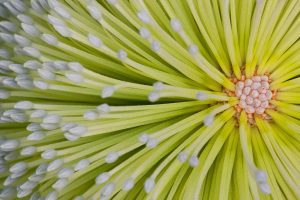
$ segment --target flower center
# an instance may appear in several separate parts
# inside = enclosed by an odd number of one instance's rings
[[[237,112],[237,119],[243,109],[246,113],[248,118],[248,122],[255,126],[254,115],[257,115],[263,118],[263,119],[270,120],[271,118],[266,112],[267,109],[272,109],[275,107],[271,104],[271,100],[275,98],[276,91],[271,90],[270,86],[271,80],[268,75],[257,75],[250,77],[252,78],[247,78],[243,75],[240,80],[233,78],[233,82],[235,83],[235,91],[233,95],[232,91],[229,95],[238,97],[239,101],[235,108]]]

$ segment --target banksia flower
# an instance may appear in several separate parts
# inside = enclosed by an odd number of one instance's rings
[[[1,188],[0,199],[63,200],[115,199],[142,200],[181,199],[185,200],[216,199],[300,199],[300,42],[300,0],[198,0],[96,0],[2,0],[0,4],[0,36],[1,40],[0,55],[0,96],[1,100],[0,121],[0,178]]]

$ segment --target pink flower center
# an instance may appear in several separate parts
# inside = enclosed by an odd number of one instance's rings
[[[269,116],[265,113],[266,109],[271,108],[270,100],[272,99],[275,94],[270,88],[270,80],[268,76],[266,75],[257,75],[247,79],[243,76],[241,80],[237,81],[235,81],[235,95],[239,98],[239,102],[236,108],[238,112],[242,112],[240,111],[244,109],[248,116],[249,120],[253,119],[253,115],[255,114],[260,115],[264,118],[267,119]]]

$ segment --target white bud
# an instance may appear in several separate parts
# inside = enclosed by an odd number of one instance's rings
[[[40,131],[35,131],[37,132],[34,132],[27,136],[27,140],[32,141],[38,141],[43,139],[46,135],[46,134]]]
[[[31,79],[30,75],[25,73],[21,74],[18,74],[15,78],[16,81],[24,80]],[[26,70],[28,69],[22,68]]]
[[[13,7],[18,11],[21,13],[24,13],[26,10],[27,9],[25,3],[23,1],[19,0],[11,0],[10,2]]]
[[[61,26],[65,26],[65,24],[62,20],[51,15],[48,15],[48,20],[53,26],[57,25]]]
[[[0,89],[0,99],[6,99],[10,97],[10,92],[6,91],[7,90]]]
[[[143,22],[146,23],[150,23],[151,22],[151,18],[150,17],[146,11],[139,11],[137,14],[138,18]]]
[[[53,130],[59,128],[59,124],[53,123],[42,123],[40,124],[43,129],[48,130]]]
[[[135,184],[133,179],[131,178],[130,178],[126,180],[125,181],[122,188],[123,191],[127,191],[131,190],[134,186],[134,184]]]
[[[103,45],[102,41],[97,37],[94,35],[90,33],[88,35],[88,40],[94,47],[99,48]]]
[[[28,120],[26,115],[25,114],[25,113],[20,112],[18,113],[14,113],[10,115],[10,118],[16,122],[26,122]]]
[[[98,112],[94,110],[88,110],[90,111],[86,111],[83,116],[85,119],[90,120],[96,120],[99,116]]]
[[[76,72],[81,72],[84,68],[80,63],[76,62],[69,62],[68,65],[68,67],[72,70]]]
[[[13,161],[19,158],[19,153],[15,151],[11,151],[13,152],[10,152],[4,156],[4,160],[2,159],[1,159],[3,162],[8,161]],[[13,179],[15,177],[19,177],[14,175]]]
[[[28,24],[33,24],[33,22],[32,18],[27,15],[23,14],[20,14],[16,17],[22,22]]]
[[[83,76],[79,74],[73,73],[66,73],[65,75],[67,78],[68,79],[74,83],[79,84],[83,82],[84,80]]]
[[[44,163],[40,164],[36,169],[36,171],[35,171],[37,175],[39,175],[46,174],[48,166],[48,164]]]
[[[112,176],[108,173],[110,172],[105,172],[103,173],[102,173],[96,177],[96,184],[99,185],[107,181]]]
[[[43,10],[44,9],[46,11],[50,10],[50,8],[53,2],[57,0],[50,0],[52,1],[46,0],[37,0],[41,6]],[[40,13],[43,14],[44,14],[44,12]]]
[[[70,130],[70,129],[75,127],[78,125],[74,123],[67,123],[62,126],[61,127],[62,132],[66,132]]]
[[[140,34],[142,38],[147,39],[149,39],[151,36],[151,34],[147,28],[142,27],[139,31],[139,35]]]
[[[44,11],[42,6],[38,3],[38,0],[31,0],[31,6],[33,10],[39,14],[43,14]]]
[[[9,32],[16,32],[17,30],[17,26],[13,23],[9,21],[0,21],[0,28],[2,28],[8,31]]]
[[[9,65],[13,64],[13,62],[9,60],[0,60],[0,67],[1,69],[9,71],[10,69],[9,70]]]
[[[53,188],[58,191],[59,191],[65,187],[67,186],[68,182],[68,180],[66,179],[59,179],[52,185],[52,189]]]
[[[17,197],[20,198],[24,198],[33,192],[31,191],[33,190],[23,190],[21,189],[17,191]]]
[[[156,102],[158,99],[159,101],[160,95],[158,92],[154,91],[152,92],[148,95],[148,100],[151,102]]]
[[[113,163],[114,162],[119,158],[120,154],[117,152],[110,152],[106,157],[105,159],[106,163]]]
[[[13,114],[23,113],[22,112],[20,109],[11,109],[9,110],[4,111],[2,115],[5,116],[11,116]]]
[[[115,184],[113,183],[109,183],[107,184],[102,188],[101,193],[102,196],[107,197],[111,195],[112,195],[113,192],[115,188]]]
[[[32,146],[28,146],[28,147],[23,148],[20,153],[22,156],[30,156],[36,153],[36,147]]]
[[[42,34],[41,39],[45,42],[50,45],[56,46],[58,43],[58,41],[56,37],[50,34]]]
[[[33,182],[38,183],[44,179],[46,175],[45,174],[41,174],[39,175],[35,173],[31,175],[28,177],[29,180]]]
[[[101,93],[101,97],[104,98],[110,97],[114,94],[115,90],[116,90],[114,86],[107,86],[103,88]]]
[[[267,174],[265,174],[267,173],[261,170],[257,170],[255,173],[256,181],[259,182],[266,182],[268,178]]]
[[[27,79],[29,80],[27,80],[23,79],[25,80],[21,80],[17,81],[17,84],[22,88],[28,89],[32,89],[33,88],[33,84],[32,80]]]
[[[204,125],[207,126],[211,126],[213,124],[215,116],[211,114],[209,114],[209,115],[205,117],[204,121]]]
[[[151,43],[151,47],[154,52],[156,52],[160,50],[160,43],[158,41],[154,41]]]
[[[33,82],[34,86],[42,90],[47,90],[49,88],[49,84],[43,81],[38,80],[34,80]],[[55,75],[51,73],[51,77],[53,75],[55,78]]]
[[[14,107],[14,108],[24,110],[28,110],[33,108],[34,104],[32,102],[28,101],[20,101],[16,103]]]
[[[43,123],[60,123],[61,119],[61,117],[57,115],[53,114],[48,114],[50,115],[45,116],[43,120]]]
[[[15,178],[12,178],[11,176],[7,176],[7,177],[4,182],[3,185],[6,186],[12,185],[14,183],[19,179]]]
[[[262,192],[262,193],[267,194],[271,194],[271,189],[268,183],[264,182],[263,183],[259,183],[259,187]]]
[[[9,151],[12,151],[16,149],[17,149],[20,144],[17,140],[8,140],[4,141],[1,145],[0,143],[0,149],[3,151],[7,151],[5,152]]]
[[[15,198],[16,189],[12,187],[5,187],[1,190],[0,194],[0,198],[4,200],[7,199],[13,199],[14,196]]]
[[[139,136],[139,141],[142,143],[147,143],[150,138],[150,136],[146,133],[144,133]]]
[[[203,92],[198,92],[196,96],[197,99],[200,100],[206,100],[208,98],[207,94],[206,94]]]
[[[14,122],[14,120],[9,117],[1,116],[0,119],[0,123],[7,122],[5,123],[10,122]]]
[[[43,69],[48,70],[52,72],[54,72],[56,70],[55,63],[54,65],[55,61],[45,61],[47,62],[43,62],[42,67]]]
[[[10,66],[9,64],[9,69],[18,74],[24,74],[28,73],[28,70],[21,65],[19,64],[11,64]]]
[[[25,162],[19,162],[15,164],[9,168],[9,171],[12,173],[19,173],[25,171],[26,171],[27,167],[27,163]]]
[[[42,129],[42,128],[39,123],[33,122],[34,123],[30,123],[26,128],[26,130],[34,132],[34,131],[38,131]]]
[[[0,37],[4,42],[9,43],[14,43],[15,41],[15,39],[13,35],[6,33],[0,33]]]
[[[109,105],[105,103],[103,104],[102,104],[98,106],[97,105],[97,109],[101,114],[105,113],[109,113],[111,110]]]
[[[35,60],[29,60],[25,62],[24,65],[25,68],[31,69],[35,70],[41,67],[41,63]]]
[[[74,170],[73,168],[63,168],[63,169],[59,171],[58,176],[58,177],[62,179],[63,178],[69,178],[72,174],[73,176]]]
[[[68,133],[64,133],[64,136],[67,140],[72,141],[78,140],[80,136],[77,136],[67,132]]]
[[[183,163],[187,161],[186,160],[188,159],[188,154],[184,152],[180,152],[178,155],[177,159],[181,162]]]
[[[41,155],[42,158],[45,159],[52,159],[56,157],[57,155],[57,151],[53,149],[47,149],[49,150],[45,150]]]
[[[22,28],[27,34],[31,36],[38,37],[40,35],[40,31],[33,25],[28,24],[24,23],[21,23]]]
[[[61,36],[66,37],[70,37],[72,33],[70,29],[65,25],[61,26],[63,25],[55,25],[53,26],[54,28]]]
[[[24,47],[23,50],[25,51],[27,55],[35,58],[40,58],[41,56],[41,54],[39,50],[35,48],[31,47]]]
[[[20,35],[16,34],[15,33],[14,37],[16,41],[19,45],[23,47],[30,46],[31,45],[31,41],[24,37]]]
[[[156,82],[153,84],[154,90],[159,91],[163,90],[165,86],[164,85],[163,83],[158,81],[159,82]]]
[[[5,154],[4,160],[9,161],[13,161],[17,159],[18,157],[19,159],[19,153],[16,151],[11,151],[13,152],[9,152],[6,156]]]
[[[26,115],[25,114],[25,113],[20,112],[18,113],[14,113],[10,115],[10,118],[16,122],[24,122],[28,121],[28,119]]]
[[[54,61],[53,64],[53,68],[56,70],[60,71],[64,71],[68,70],[67,62],[63,61]]]
[[[182,27],[182,26],[179,20],[175,19],[172,19],[170,22],[172,29],[176,32],[177,32],[181,31]]]
[[[92,5],[88,5],[87,7],[88,11],[93,18],[97,20],[101,20],[102,19],[102,15],[100,11],[96,6]]]
[[[58,159],[53,161],[52,161],[47,168],[48,173],[49,172],[54,171],[60,168],[64,163],[62,159]]]
[[[78,136],[82,136],[83,135],[88,131],[86,126],[82,125],[77,125],[77,126],[70,129],[69,132],[74,135]]]
[[[81,160],[75,165],[74,169],[75,171],[79,171],[84,169],[89,166],[90,162],[88,159],[85,159]]]
[[[146,193],[150,193],[153,189],[155,185],[155,180],[154,179],[150,177],[150,178],[147,179],[144,184],[144,188],[146,192]]]
[[[121,50],[118,51],[117,56],[120,60],[125,60],[126,59],[128,55],[125,51],[121,49]]]
[[[198,51],[198,46],[194,44],[191,44],[188,48],[189,53],[193,55],[195,55]]]
[[[191,156],[190,161],[189,159],[189,164],[191,167],[195,167],[198,166],[199,162],[199,160],[197,156]]]
[[[48,70],[52,72],[55,71],[56,67],[55,69],[55,65],[54,62],[56,61],[45,61],[47,62],[43,62],[42,67],[43,69]]]
[[[70,19],[73,17],[71,15],[64,7],[60,6],[55,6],[54,9],[60,16],[66,19]]]
[[[51,7],[50,8],[54,9],[56,6],[61,6],[61,3],[57,0],[49,0],[45,1],[49,3],[47,4]]]
[[[146,144],[146,148],[147,147],[151,149],[156,147],[157,146],[159,141],[157,139],[153,138],[152,138],[148,140]]]
[[[6,49],[0,49],[0,57],[6,59],[10,59],[11,56],[9,51]]]
[[[20,184],[20,189],[25,190],[31,190],[38,184],[35,182],[31,181],[28,181],[24,182],[21,186]]]
[[[33,118],[44,118],[47,114],[48,113],[44,110],[38,109],[39,110],[35,110],[31,113],[30,117]]]
[[[33,87],[33,83],[31,79],[28,74],[21,74],[17,75],[15,79],[20,87],[28,89],[32,89]]]

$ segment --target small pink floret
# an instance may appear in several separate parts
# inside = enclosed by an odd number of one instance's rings
[[[248,95],[249,95],[249,94],[251,90],[251,88],[249,87],[245,87],[243,90],[243,94]]]
[[[245,109],[246,112],[251,114],[255,112],[255,110],[253,106],[247,105]]]
[[[259,96],[259,92],[256,90],[252,90],[251,93],[252,98],[255,98]]]
[[[258,114],[263,114],[265,110],[265,108],[259,107],[257,108],[256,108],[255,112]]]
[[[251,86],[253,82],[251,79],[247,79],[246,81],[245,79],[245,86]]]

